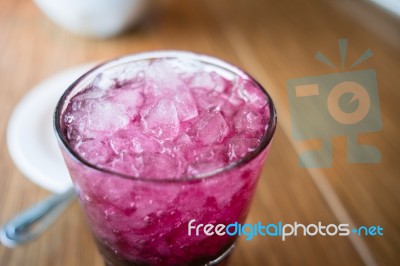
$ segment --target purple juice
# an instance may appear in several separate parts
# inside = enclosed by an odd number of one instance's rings
[[[195,219],[197,224],[227,224],[244,221],[275,126],[275,115],[271,100],[257,82],[241,71],[217,59],[180,52],[151,53],[151,60],[142,55],[126,57],[100,66],[73,84],[60,101],[56,114],[56,127],[59,132],[63,154],[81,202],[100,250],[108,265],[209,265],[224,254],[235,243],[235,237],[214,235],[208,236],[202,232],[198,235],[188,235],[188,221]]]

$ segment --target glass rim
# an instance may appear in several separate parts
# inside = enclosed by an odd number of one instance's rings
[[[194,53],[185,51],[171,50],[153,51],[126,55],[106,61],[94,67],[82,75],[70,85],[64,92],[57,103],[54,113],[53,120],[53,124],[57,139],[62,145],[71,157],[89,168],[100,172],[135,181],[153,182],[162,183],[173,183],[194,182],[205,179],[211,178],[219,174],[224,173],[244,165],[256,158],[267,148],[271,141],[275,131],[277,123],[277,116],[274,104],[270,96],[263,86],[249,74],[243,70],[220,59],[207,55]],[[185,176],[177,178],[165,178],[140,177],[126,174],[116,171],[98,166],[88,161],[78,154],[69,143],[61,128],[61,124],[62,110],[69,95],[79,84],[91,76],[99,74],[104,69],[138,61],[156,59],[162,58],[176,58],[174,59],[186,58],[210,65],[222,69],[227,70],[236,76],[240,76],[246,78],[251,81],[263,92],[267,99],[267,104],[265,108],[269,108],[270,117],[267,124],[267,128],[256,149],[248,153],[243,157],[238,160],[208,172],[190,176]]]

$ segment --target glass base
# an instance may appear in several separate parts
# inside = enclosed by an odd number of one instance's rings
[[[216,259],[204,265],[205,266],[223,266],[227,265],[228,260],[231,253],[235,246],[235,244],[232,244],[225,252]]]
[[[223,253],[217,258],[205,264],[204,265],[205,266],[227,266],[230,255],[235,246],[235,243],[234,243]],[[116,264],[109,262],[105,260],[105,266],[116,266]],[[125,265],[145,265],[143,264],[136,264],[129,263]],[[202,265],[197,265],[190,265],[193,266],[204,266]]]

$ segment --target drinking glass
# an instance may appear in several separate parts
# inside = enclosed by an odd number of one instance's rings
[[[259,83],[242,70],[223,61],[209,56],[177,51],[163,51],[130,55],[107,62],[89,71],[72,84],[61,97],[56,108],[54,119],[56,133],[59,145],[81,204],[99,249],[107,265],[216,265],[225,261],[233,247],[237,237],[226,234],[205,234],[203,228],[199,227],[198,234],[195,229],[190,230],[189,223],[193,226],[210,224],[215,225],[221,224],[244,223],[263,164],[268,153],[276,125],[276,112],[271,98]],[[266,106],[268,117],[265,132],[256,148],[238,161],[199,175],[174,179],[168,178],[135,177],[100,167],[82,158],[71,146],[61,125],[61,118],[72,97],[83,90],[105,71],[116,68],[123,76],[124,70],[132,64],[161,58],[177,58],[182,62],[189,61],[204,66],[205,71],[211,69],[233,79],[241,78],[250,80],[268,101]]]

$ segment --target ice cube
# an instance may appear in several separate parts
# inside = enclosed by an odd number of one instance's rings
[[[132,144],[130,140],[128,139],[116,137],[112,137],[109,141],[110,146],[113,151],[116,155],[118,155],[122,153],[126,153],[132,150]]]
[[[106,90],[95,88],[97,87],[93,87],[93,88],[87,88],[83,94],[79,94],[74,97],[74,103],[87,100],[94,99],[98,99],[102,97],[106,94]]]
[[[123,151],[119,153],[117,157],[115,157],[113,161],[109,163],[110,168],[115,171],[123,174],[132,176],[139,177],[143,169],[143,159],[141,155],[132,155],[125,151]]]
[[[221,144],[222,145],[217,145],[201,147],[191,147],[191,149],[186,150],[185,155],[188,161],[221,161],[225,162],[227,161],[226,156],[226,149],[225,145]]]
[[[91,101],[86,99],[83,99],[79,100],[79,98],[83,98],[79,96],[80,97],[76,97],[72,103],[71,106],[72,111],[82,111],[84,112],[86,107],[89,105],[90,105]]]
[[[162,99],[150,108],[142,113],[141,122],[142,127],[145,133],[150,135],[159,140],[171,140],[175,138],[179,133],[180,125],[178,117],[176,108],[173,102],[165,99]]]
[[[238,107],[233,106],[229,101],[225,101],[219,109],[225,118],[228,123],[228,124],[232,124],[233,118],[236,113],[238,109]]]
[[[94,86],[100,90],[107,90],[111,88],[114,85],[115,81],[111,76],[104,74],[101,74],[97,75],[93,83],[94,83]]]
[[[201,110],[207,110],[211,108],[216,108],[220,109],[223,104],[225,103],[225,99],[221,97],[222,96],[218,93],[214,91],[209,92],[209,91],[200,88],[196,90],[197,102],[197,104]]]
[[[75,148],[82,157],[94,164],[102,164],[106,162],[110,159],[112,155],[111,150],[107,145],[107,144],[100,140],[94,139],[90,140],[88,140],[82,141],[77,144],[76,144]]]
[[[80,131],[73,125],[68,125],[67,127],[66,134],[67,132],[67,137],[69,141],[73,146],[80,142],[82,140],[82,136]]]
[[[213,90],[215,86],[215,84],[209,72],[199,72],[194,74],[190,82],[190,87],[193,88],[200,88],[209,90]]]
[[[95,101],[92,105],[88,115],[86,116],[87,128],[89,130],[102,131],[106,130],[110,132],[115,131],[126,126],[129,122],[129,118],[123,105],[110,102],[101,101]]]
[[[236,161],[241,158],[242,158],[248,153],[255,150],[259,144],[259,140],[248,135],[243,133],[244,134],[237,135],[231,138],[228,142],[228,150],[227,154],[230,162]]]
[[[234,118],[234,125],[237,132],[241,132],[254,133],[263,129],[265,123],[263,123],[263,118],[260,113],[255,112],[248,109],[242,109],[237,112],[237,113]]]
[[[195,100],[194,99],[190,92],[184,89],[180,89],[173,97],[173,100],[175,104],[178,115],[178,117],[181,121],[185,121],[193,118],[197,116],[198,112]]]
[[[119,154],[123,152],[131,154],[139,154],[145,151],[151,152],[155,152],[160,150],[160,144],[155,140],[144,135],[141,131],[140,126],[136,127],[132,126],[128,129],[124,129],[120,130],[113,135],[109,140],[110,146],[115,154]]]
[[[126,112],[130,117],[132,120],[138,113],[138,109],[142,106],[144,102],[144,98],[142,94],[139,90],[125,89],[114,89],[111,93],[111,98],[113,102],[123,105],[126,110]]]
[[[160,146],[159,143],[150,138],[147,137],[141,134],[137,134],[131,138],[132,150],[136,153],[141,153],[145,151],[151,152],[155,152],[160,150]]]
[[[184,131],[175,141],[168,143],[164,143],[164,145],[168,146],[170,151],[168,154],[171,154],[178,162],[181,168],[186,168],[187,164],[185,154],[187,150],[193,150],[193,143],[191,138]],[[185,171],[184,169],[183,172]]]
[[[220,93],[225,91],[229,86],[231,82],[225,79],[221,76],[219,75],[215,72],[211,72],[210,75],[214,83],[214,91],[215,91]]]
[[[227,88],[224,93],[221,94],[221,98],[222,97],[228,101],[231,104],[236,107],[243,105],[244,105],[245,101],[240,97],[238,92],[239,86],[238,81],[235,81],[235,83],[231,82],[230,82],[228,87],[227,85]]]
[[[221,114],[217,109],[211,109],[206,112],[195,125],[189,130],[188,134],[194,137],[198,140],[204,144],[208,145],[216,143],[221,143],[224,139],[229,133],[229,128],[224,118]]]
[[[267,99],[265,93],[261,91],[259,87],[253,82],[248,80],[242,80],[241,82],[240,80],[237,88],[237,92],[239,96],[240,97],[247,103],[251,106],[257,109],[261,109],[265,107],[267,103]]]
[[[149,88],[144,91],[148,92],[157,97],[164,97],[169,95],[183,85],[182,82],[177,73],[166,60],[159,60],[151,62],[148,70],[145,72],[145,76],[146,84],[150,86]]]
[[[180,176],[180,171],[178,161],[170,155],[161,153],[145,153],[143,156],[143,169],[139,175],[143,178],[156,178],[160,179],[175,178]]]
[[[184,132],[182,132],[175,142],[175,143],[178,144],[173,146],[188,146],[192,144],[192,140],[189,135]]]
[[[212,171],[222,167],[227,164],[226,148],[225,145],[214,145],[210,146],[202,147],[197,147],[190,149],[186,150],[185,155],[187,159],[189,165],[187,167],[187,175],[191,176]]]

